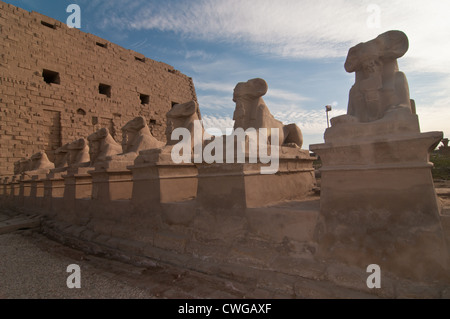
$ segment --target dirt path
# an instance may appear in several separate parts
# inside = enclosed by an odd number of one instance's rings
[[[235,283],[217,280],[201,274],[170,268],[153,267],[149,268],[142,268],[85,254],[52,241],[37,232],[29,230],[0,235],[0,298],[27,299],[48,299],[123,298],[131,299],[154,298],[244,298],[247,294],[251,293],[253,297],[270,297],[266,292],[249,291],[243,287],[236,287]],[[66,282],[71,273],[67,273],[67,267],[72,264],[80,265],[81,272],[81,289],[69,289]]]
[[[278,294],[265,290],[260,289],[253,283],[239,283],[187,270],[171,267],[139,267],[86,254],[53,241],[39,233],[38,229],[32,230],[17,230],[5,233],[0,233],[0,299],[8,298],[15,299],[120,299],[150,299],[154,298],[181,299],[232,299],[255,298],[259,299],[292,298],[296,296]],[[73,263],[79,265],[81,270],[81,289],[68,289],[67,284],[67,279],[69,275],[66,268]],[[450,182],[437,183],[437,191],[445,208],[444,212],[450,216]],[[317,290],[322,293],[326,291],[324,297],[337,296],[348,298],[348,292],[329,284]],[[0,225],[11,224],[11,215],[0,213]]]

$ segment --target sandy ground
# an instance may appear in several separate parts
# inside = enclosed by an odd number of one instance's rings
[[[27,230],[0,235],[0,298],[23,299],[123,299],[178,298],[182,299],[201,298],[244,298],[250,293],[255,297],[271,297],[263,292],[251,292],[237,288],[235,283],[217,280],[201,274],[165,267],[142,268],[85,254],[81,252],[59,244],[34,231]],[[67,273],[67,267],[72,264],[80,265],[81,272],[81,289],[69,289],[66,282],[71,273]]]
[[[261,299],[292,298],[293,296],[274,294],[251,285],[247,285],[178,268],[166,266],[162,267],[139,267],[87,254],[63,245],[49,239],[35,230],[19,230],[4,234],[0,234],[0,299],[206,299],[233,299],[256,298]],[[81,289],[68,289],[67,284],[67,279],[69,275],[66,268],[73,263],[79,265],[81,270]],[[437,190],[444,205],[444,213],[450,215],[450,182],[437,183]],[[0,212],[0,223],[12,217]]]

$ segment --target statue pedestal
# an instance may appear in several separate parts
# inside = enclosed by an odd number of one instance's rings
[[[60,172],[56,171],[53,171],[49,173],[44,181],[44,185],[45,189],[44,193],[44,197],[49,198],[63,198],[64,196],[64,190],[65,188],[64,183],[64,179],[63,174],[66,174],[66,170]]]
[[[27,175],[21,175],[19,179],[19,191],[18,195],[15,199],[15,205],[17,205],[17,207],[23,207],[26,201],[27,203],[29,199],[31,194],[31,176]]]
[[[92,177],[92,198],[97,201],[101,202],[117,200],[131,200],[133,185],[132,176],[132,172],[125,168],[123,169],[104,169],[89,171],[89,173]]]
[[[197,178],[198,173],[197,168],[194,164],[174,164],[171,159],[171,146],[165,148],[141,151],[139,155],[136,159],[134,165],[128,168],[132,171],[133,179],[133,188],[132,201],[135,206],[140,207],[150,207],[154,204],[180,202],[194,199],[197,195],[197,187],[198,183]]]
[[[68,168],[66,175],[62,175],[64,182],[65,187],[64,190],[64,201],[67,207],[74,207],[75,205],[74,201],[78,199],[91,199],[92,191],[92,176],[87,172],[93,168],[89,167],[80,167],[78,168]]]
[[[0,184],[1,189],[0,191],[1,195],[0,200],[0,205],[5,206],[7,206],[9,201],[10,195],[10,185],[12,178],[12,176],[8,177],[2,177],[1,182],[1,186]]]
[[[131,171],[126,167],[132,165],[133,165],[135,157],[133,154],[127,154],[122,156],[116,155],[113,159],[100,162],[95,165],[95,169],[88,172],[92,177],[92,198],[100,202],[107,202],[117,200],[130,200],[132,196],[133,183]]]
[[[21,175],[14,175],[11,180],[10,184],[9,185],[9,203],[10,205],[14,205],[18,200],[19,195],[20,191],[20,183],[19,181],[21,177]]]
[[[65,186],[65,182],[63,176],[66,172],[67,168],[63,169],[58,169],[52,170],[46,177],[43,181],[44,185],[44,194],[43,207],[46,211],[50,211],[59,206],[55,205],[56,201],[61,201],[64,197]]]
[[[419,133],[418,123],[401,130],[385,122],[389,119],[370,123],[340,123],[325,133],[325,144],[310,145],[310,149],[319,155],[322,161],[321,176],[321,225],[319,229],[320,255],[326,258],[336,259],[366,268],[369,264],[378,264],[382,269],[408,278],[429,279],[445,277],[448,270],[448,254],[440,219],[440,208],[434,187],[431,171],[432,165],[429,161],[429,154],[437,145],[442,138],[442,132]],[[413,124],[418,119],[414,114],[408,117]]]
[[[0,196],[1,204],[3,205],[7,205],[9,199],[10,193],[10,185],[12,178],[12,176],[8,176],[10,177],[2,177],[0,181]]]
[[[2,200],[6,197],[8,192],[7,191],[7,187],[9,180],[9,178],[7,177],[2,177],[0,180],[0,195]]]
[[[93,168],[89,167],[69,167],[66,174],[62,176],[64,180],[64,192],[63,199],[57,198],[52,198],[52,211],[57,219],[61,220],[68,223],[80,224],[84,224],[88,222],[90,213],[88,208],[92,205],[92,176],[87,172]]]
[[[312,190],[315,185],[313,162],[316,158],[310,156],[309,151],[282,147],[280,151],[278,172],[274,174],[261,174],[261,167],[269,165],[260,163],[250,164],[246,155],[246,163],[240,164],[217,163],[209,164],[205,163],[197,164],[198,170],[198,196],[197,200],[204,208],[222,208],[226,209],[235,208],[253,208],[262,207],[288,200],[299,200],[305,198]]]
[[[44,196],[44,183],[43,179],[46,177],[46,173],[40,173],[35,175],[31,175],[31,178],[29,182],[29,193],[25,188],[24,193],[24,207],[28,209],[38,209],[42,207]]]

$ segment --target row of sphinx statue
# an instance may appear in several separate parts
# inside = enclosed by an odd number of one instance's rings
[[[409,114],[415,113],[414,101],[410,100],[408,83],[404,74],[399,71],[397,59],[405,54],[409,46],[408,39],[402,31],[389,31],[366,43],[361,43],[350,49],[345,64],[345,69],[356,74],[355,83],[350,91],[348,109],[347,114],[332,119],[333,126],[351,122],[364,123],[382,120],[386,113],[393,110],[407,110]],[[159,148],[167,145],[153,137],[144,117],[140,116],[127,123],[122,129],[122,145],[117,143],[105,127],[85,138],[82,138],[61,147],[54,152],[55,162],[50,162],[44,151],[34,154],[30,159],[24,159],[15,163],[15,174],[42,169],[46,169],[83,166],[93,166],[99,162],[107,160],[122,160],[133,161],[141,150]],[[268,92],[268,86],[265,80],[258,78],[244,82],[238,83],[234,89],[233,100],[236,104],[234,115],[234,129],[239,128],[247,129],[274,128],[279,128],[279,145],[302,148],[303,138],[300,128],[295,124],[285,125],[273,117],[262,97]],[[195,120],[201,120],[198,104],[195,100],[186,103],[176,105],[167,113],[167,117],[173,128],[185,127],[192,133]],[[168,145],[172,145],[176,142],[169,140]]]
[[[15,163],[14,171],[15,175],[31,172],[54,169],[63,170],[68,167],[93,167],[100,163],[107,161],[133,162],[142,150],[163,148],[166,144],[158,140],[152,135],[144,117],[140,116],[128,122],[122,129],[122,144],[117,143],[111,135],[107,128],[103,128],[85,138],[78,139],[59,148],[54,151],[55,163],[50,161],[45,151],[41,151],[26,159],[21,160]],[[270,112],[262,97],[268,92],[268,86],[265,80],[259,78],[239,83],[234,88],[233,100],[236,104],[234,115],[234,129],[239,128],[246,130],[250,128],[258,129],[263,128],[280,128],[279,140],[279,145],[301,148],[303,141],[302,132],[296,124],[285,125],[280,121],[274,118]],[[173,130],[181,127],[187,129],[193,134],[195,121],[202,121],[197,101],[191,101],[186,103],[176,105],[166,114]],[[173,141],[169,139],[167,145],[173,145],[179,141]],[[202,125],[202,134],[206,134]]]
[[[122,144],[117,143],[112,136],[107,128],[102,128],[85,138],[81,138],[66,144],[54,151],[54,163],[50,161],[45,151],[41,151],[26,159],[23,159],[15,163],[14,174],[19,174],[54,169],[63,170],[68,167],[76,168],[79,167],[93,167],[98,163],[104,161],[117,159],[122,160],[127,159],[131,161],[137,156],[140,150],[163,147],[165,143],[158,141],[151,133],[144,116],[139,116],[128,122],[122,129]]]

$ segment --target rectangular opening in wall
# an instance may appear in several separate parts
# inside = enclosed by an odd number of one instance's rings
[[[150,125],[156,125],[157,123],[158,122],[154,119],[151,119],[149,122]]]
[[[150,99],[149,95],[141,94],[140,93],[140,97],[141,105],[145,105],[149,104],[150,100]]]
[[[60,84],[60,77],[58,72],[53,71],[44,69],[42,73],[42,75],[44,79],[45,82],[49,84],[53,83],[56,84]]]
[[[109,85],[103,84],[99,84],[99,93],[103,95],[106,95],[107,97],[111,97],[111,86]]]
[[[142,58],[135,56],[135,60],[141,62],[145,63],[145,59],[146,61],[145,57],[143,58]]]
[[[44,21],[41,21],[41,23],[42,25],[52,29],[56,29],[56,25],[54,24],[49,23]]]
[[[104,43],[96,42],[96,45],[103,48],[107,48],[107,43]]]

